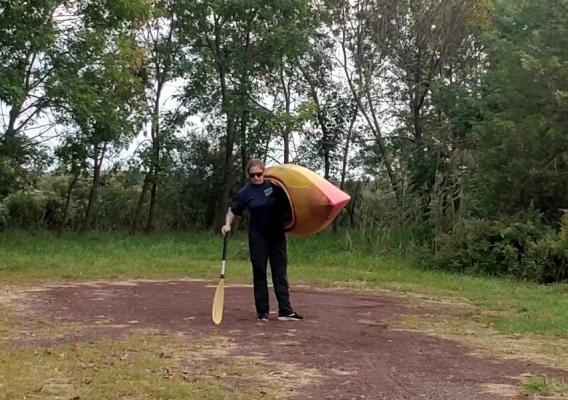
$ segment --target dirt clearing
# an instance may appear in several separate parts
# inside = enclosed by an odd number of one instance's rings
[[[400,322],[410,317],[424,319],[439,317],[449,305],[438,308],[426,302],[421,306],[397,296],[342,290],[318,290],[306,287],[292,288],[291,295],[293,306],[306,317],[303,322],[278,321],[272,312],[270,322],[256,322],[251,287],[227,285],[225,296],[225,311],[222,325],[217,327],[212,324],[210,315],[214,286],[199,280],[177,280],[173,281],[140,281],[53,285],[9,296],[11,307],[23,306],[27,311],[20,313],[21,333],[16,345],[42,347],[65,343],[85,343],[94,338],[116,338],[143,330],[182,334],[185,341],[202,341],[217,337],[233,345],[223,348],[223,353],[210,359],[217,363],[229,362],[231,358],[260,357],[266,361],[266,379],[278,374],[282,388],[278,397],[298,399],[430,399],[441,400],[472,399],[524,399],[521,388],[524,377],[545,375],[554,379],[564,380],[568,372],[526,360],[492,358],[477,349],[458,342],[413,330],[401,329]],[[53,325],[58,334],[45,338],[34,334],[33,323],[34,317]],[[255,398],[263,399],[266,393],[260,384]],[[223,381],[223,375],[215,378]]]

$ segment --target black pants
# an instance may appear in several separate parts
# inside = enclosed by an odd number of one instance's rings
[[[254,294],[256,309],[259,314],[269,312],[269,295],[267,281],[267,261],[269,260],[270,264],[274,289],[277,300],[280,315],[292,313],[292,309],[289,298],[289,286],[287,276],[287,248],[286,237],[284,233],[280,234],[265,235],[252,230],[249,233],[249,242],[250,256],[253,272]]]

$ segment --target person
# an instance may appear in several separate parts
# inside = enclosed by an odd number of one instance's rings
[[[253,276],[254,297],[258,321],[269,321],[269,294],[267,282],[267,262],[270,261],[270,265],[274,290],[278,304],[278,319],[292,321],[303,320],[302,316],[293,310],[289,297],[289,285],[287,275],[287,245],[285,229],[285,223],[287,215],[290,211],[290,205],[284,190],[264,177],[265,167],[261,159],[252,159],[248,163],[246,168],[250,181],[235,197],[225,217],[225,223],[220,230],[224,236],[231,231],[231,225],[235,217],[241,215],[246,207],[250,213],[250,220],[248,236],[249,240],[249,247]]]

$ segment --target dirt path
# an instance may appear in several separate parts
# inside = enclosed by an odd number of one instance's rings
[[[210,323],[210,309],[214,288],[201,281],[182,280],[178,281],[107,283],[92,285],[67,285],[47,287],[44,291],[30,292],[25,303],[45,317],[86,324],[93,327],[113,326],[115,333],[132,326],[182,332],[191,337],[225,336],[236,343],[235,355],[265,355],[270,360],[297,364],[317,371],[318,377],[290,395],[296,399],[438,399],[513,399],[504,392],[498,393],[489,389],[519,385],[519,375],[544,373],[561,376],[567,372],[543,368],[531,362],[486,359],[471,355],[472,350],[457,343],[414,332],[389,329],[388,321],[401,316],[425,312],[403,304],[401,300],[394,297],[353,292],[297,288],[292,291],[291,298],[296,309],[307,317],[303,322],[279,322],[273,313],[271,322],[263,323],[255,321],[251,287],[233,286],[226,289],[224,322],[219,328]]]

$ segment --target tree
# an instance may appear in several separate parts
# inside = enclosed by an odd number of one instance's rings
[[[145,78],[148,82],[148,104],[150,111],[151,122],[150,133],[151,151],[144,153],[146,158],[147,170],[142,188],[137,204],[130,232],[136,231],[140,220],[147,193],[151,192],[146,223],[146,231],[151,231],[154,223],[155,209],[158,199],[158,188],[161,174],[164,168],[162,160],[169,156],[163,152],[171,148],[170,143],[173,139],[172,135],[178,127],[183,125],[187,117],[187,113],[180,112],[181,104],[177,104],[174,110],[164,110],[164,92],[166,85],[181,77],[185,66],[184,55],[178,38],[179,28],[176,24],[177,20],[175,2],[168,0],[155,2],[151,16],[141,29],[141,46],[147,50],[148,55],[143,69]]]
[[[68,135],[55,151],[56,156],[60,165],[60,171],[62,170],[70,176],[66,191],[65,200],[62,217],[58,227],[58,235],[62,235],[68,220],[69,210],[71,204],[73,192],[80,176],[86,172],[88,168],[87,162],[88,156],[88,146],[76,141],[81,139],[81,135]]]
[[[386,90],[384,82],[388,79],[388,65],[387,59],[388,49],[385,43],[388,37],[387,27],[391,22],[390,18],[392,14],[390,2],[370,1],[362,1],[354,3],[344,0],[330,1],[333,20],[331,32],[338,44],[340,52],[339,63],[344,72],[344,76],[360,114],[363,118],[370,136],[365,142],[372,144],[371,148],[379,166],[383,166],[389,183],[398,203],[402,204],[403,190],[401,181],[396,169],[393,151],[383,127],[389,123],[389,119],[385,112],[385,105]],[[375,16],[381,16],[378,20],[370,21]],[[381,167],[376,169],[381,172]]]
[[[89,229],[94,219],[103,163],[108,154],[124,147],[141,127],[142,115],[144,111],[144,78],[141,72],[144,61],[144,53],[137,45],[134,39],[135,26],[148,15],[144,2],[133,0],[128,3],[108,3],[103,0],[99,2],[88,3],[82,11],[84,24],[77,30],[76,35],[69,37],[58,58],[57,70],[49,84],[49,94],[53,100],[53,106],[57,110],[60,122],[76,127],[72,143],[85,146],[85,152],[92,161],[93,175],[82,231]]]
[[[556,221],[568,204],[568,123],[568,30],[566,23],[568,16],[567,1],[540,1],[502,1],[494,13],[495,31],[488,37],[489,57],[489,69],[482,87],[481,113],[483,117],[476,130],[479,143],[475,154],[476,168],[473,181],[480,207],[479,213],[493,215],[518,213],[532,206],[544,213],[548,221]]]
[[[420,199],[423,218],[427,220],[436,187],[451,184],[450,178],[455,168],[460,169],[462,165],[452,165],[453,153],[463,148],[459,143],[465,139],[447,133],[449,129],[446,111],[434,97],[443,92],[446,87],[451,87],[451,92],[455,94],[475,88],[479,83],[484,57],[476,27],[487,10],[486,2],[478,0],[457,1],[449,0],[414,0],[392,2],[392,14],[386,37],[387,54],[394,80],[389,86],[395,104],[401,104],[395,108],[395,116],[400,122],[400,128],[396,130],[397,135],[406,139],[401,142],[400,150],[409,168],[409,187]]]
[[[52,52],[61,31],[57,27],[55,15],[65,2],[59,0],[42,0],[30,2],[17,2],[6,0],[0,0],[0,104],[8,110],[6,115],[2,115],[6,124],[0,132],[0,184],[0,197],[18,186],[19,176],[25,175],[26,171],[22,168],[31,163],[37,158],[35,138],[40,137],[50,126],[40,126],[34,133],[34,139],[26,135],[45,109],[48,103],[43,93],[45,82],[53,72]]]
[[[345,77],[370,136],[364,138],[367,153],[372,155],[377,169],[385,171],[397,201],[399,210],[405,210],[409,204],[418,210],[424,220],[428,218],[433,193],[441,187],[449,186],[454,191],[456,171],[464,169],[462,159],[455,154],[462,151],[464,137],[455,137],[450,114],[444,96],[473,91],[478,84],[483,68],[484,53],[479,40],[478,25],[487,21],[489,4],[483,0],[471,0],[460,2],[449,0],[399,0],[395,1],[373,0],[353,2],[339,0],[331,2],[334,20],[331,30],[341,49],[341,62]],[[409,193],[418,199],[419,207],[414,207],[415,202],[407,202]]]
[[[194,71],[206,79],[207,84],[194,79],[189,82],[188,93],[195,93],[196,85],[202,89],[200,98],[193,101],[218,112],[225,120],[223,177],[217,201],[216,223],[221,221],[226,211],[226,206],[233,181],[236,158],[234,152],[236,143],[241,147],[241,160],[245,160],[249,145],[247,135],[256,106],[255,90],[258,86],[258,80],[270,71],[278,69],[278,62],[300,43],[305,41],[306,30],[311,21],[312,11],[312,4],[299,0],[293,0],[285,2],[268,2],[257,0],[236,1],[177,2],[185,10],[181,24],[184,28],[196,62],[201,63]],[[208,96],[207,101],[202,96]]]

